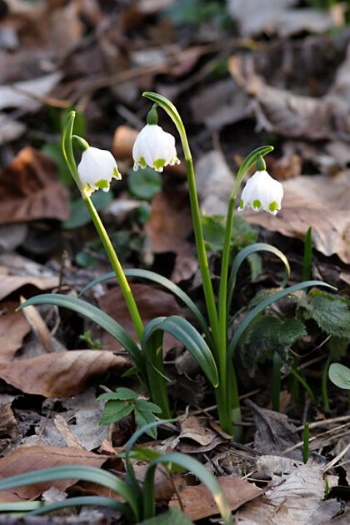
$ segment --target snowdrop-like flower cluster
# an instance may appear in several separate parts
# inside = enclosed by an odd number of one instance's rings
[[[171,134],[166,132],[157,124],[147,124],[142,130],[137,137],[133,147],[134,170],[137,170],[140,165],[142,169],[148,166],[162,173],[164,167],[168,165],[173,165],[181,162],[177,157],[175,145],[175,139]]]
[[[256,171],[252,177],[247,182],[242,192],[238,211],[243,211],[245,208],[250,207],[255,211],[264,210],[274,215],[281,209],[281,203],[283,196],[283,187],[281,183],[274,179],[264,170],[260,171]]]
[[[114,178],[120,180],[122,175],[119,173],[117,164],[111,152],[93,147],[89,147],[82,153],[82,157],[78,167],[78,171],[80,180],[84,187],[85,192],[89,195],[96,190],[101,189],[106,192],[109,190],[111,179]]]

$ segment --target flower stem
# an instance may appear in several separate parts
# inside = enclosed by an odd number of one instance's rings
[[[180,116],[174,105],[166,98],[156,93],[146,92],[143,95],[162,107],[173,121],[179,133],[186,163],[188,184],[191,209],[195,239],[200,271],[202,279],[204,294],[208,316],[216,348],[218,348],[219,340],[219,331],[217,311],[214,293],[209,268],[202,227],[194,170],[193,161],[184,125]]]
[[[86,206],[112,266],[132,320],[138,339],[141,340],[144,328],[142,320],[135,300],[132,293],[131,289],[119,260],[104,226],[90,198],[87,194],[81,182],[74,158],[73,145],[73,139],[79,141],[83,147],[86,142],[73,134],[73,130],[75,117],[75,112],[71,111],[68,116],[63,130],[62,139],[62,146],[63,154],[70,172],[80,191]]]
[[[123,270],[118,257],[111,242],[107,232],[91,200],[91,198],[83,194],[84,201],[99,236],[110,261],[112,267],[114,271],[123,296],[125,301],[137,335],[138,339],[141,340],[144,328],[142,320],[135,300],[130,287]]]

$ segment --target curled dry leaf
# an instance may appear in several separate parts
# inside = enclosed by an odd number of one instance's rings
[[[29,147],[23,148],[9,166],[0,172],[0,223],[5,224],[40,219],[57,219],[62,221],[68,218],[69,212],[69,199],[68,192],[58,179],[56,166],[51,159]]]
[[[180,493],[181,502],[184,508],[185,513],[194,521],[205,518],[218,513],[217,507],[211,494],[205,485],[202,484],[194,486],[187,486]],[[231,509],[235,510],[261,495],[262,491],[253,484],[239,478],[222,476],[217,478],[218,481],[225,494]],[[178,500],[173,499],[170,503],[170,506],[180,507]]]
[[[67,397],[76,395],[83,391],[87,382],[107,372],[123,373],[128,365],[126,359],[114,355],[107,351],[83,350],[73,350],[65,352],[58,352],[10,362],[0,362],[0,378],[25,393],[40,395],[50,398],[57,397]]]
[[[30,327],[22,312],[15,312],[15,310],[18,305],[17,303],[1,303],[0,328],[0,362],[12,362],[17,351],[22,345],[23,339],[30,331]]]
[[[16,450],[7,456],[0,459],[0,479],[4,479],[8,477],[51,467],[69,465],[79,465],[99,467],[109,458],[72,447],[63,448],[51,446],[19,446]],[[10,491],[0,491],[0,501],[6,502],[11,501],[29,500],[37,498],[45,491],[53,486],[62,491],[75,484],[79,480],[60,480],[28,485],[29,486],[18,487]]]

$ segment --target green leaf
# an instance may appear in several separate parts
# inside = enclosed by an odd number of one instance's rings
[[[304,324],[300,321],[296,319],[288,319],[282,320],[276,317],[266,316],[252,322],[244,334],[241,340],[240,356],[243,365],[247,370],[250,376],[254,376],[257,362],[270,358],[277,352],[280,356],[283,362],[287,361],[288,353],[294,342],[307,334]]]
[[[226,216],[214,215],[209,216],[203,215],[201,219],[205,241],[207,249],[216,253],[222,252],[224,243],[226,219]],[[230,244],[231,247],[239,250],[243,247],[255,242],[258,234],[243,217],[235,216]]]
[[[230,306],[232,302],[232,298],[237,278],[238,272],[240,268],[244,261],[253,255],[259,252],[268,252],[273,254],[280,259],[284,266],[285,274],[283,279],[281,283],[281,287],[284,287],[287,282],[289,278],[290,272],[290,266],[288,260],[282,251],[269,244],[265,243],[254,243],[242,249],[235,257],[232,266],[229,279],[228,290],[229,290],[228,305]]]
[[[270,305],[280,299],[300,290],[314,286],[323,286],[335,290],[334,287],[321,281],[306,281],[301,283],[291,286],[268,297],[263,300],[249,312],[236,330],[229,344],[227,355],[228,359],[232,359],[234,352],[241,337],[252,321]]]
[[[232,519],[231,510],[225,495],[218,482],[208,469],[202,465],[199,461],[187,455],[175,452],[163,455],[151,462],[147,471],[144,482],[143,496],[144,508],[144,514],[146,518],[151,518],[154,514],[155,507],[154,502],[154,477],[156,468],[158,464],[174,463],[193,473],[201,482],[205,484],[212,495],[225,525],[232,525]]]
[[[91,222],[91,217],[88,211],[82,198],[79,198],[71,203],[71,212],[70,216],[63,224],[63,228],[67,229],[67,230],[79,228]],[[91,199],[95,207],[98,211],[102,210],[112,201],[113,197],[112,192],[105,192],[97,191],[92,194]]]
[[[299,306],[304,309],[304,318],[309,319],[313,319],[323,331],[337,337],[350,338],[350,315],[349,302],[339,296],[335,296],[316,290],[311,290],[307,296],[302,297],[299,303]]]
[[[109,392],[101,395],[97,397],[97,400],[131,400],[136,401],[137,399],[137,394],[132,390],[128,388],[123,387],[119,387],[113,392]]]
[[[146,167],[145,169],[134,171],[133,170],[128,173],[127,181],[129,190],[131,194],[140,199],[148,200],[152,199],[155,195],[161,191],[162,187],[162,177],[160,173]]]
[[[131,404],[127,404],[126,402],[114,400],[109,400],[106,404],[102,415],[100,420],[100,424],[108,424],[116,422],[127,416],[134,410],[134,406]]]
[[[99,468],[79,465],[68,465],[64,466],[52,467],[48,469],[38,470],[14,476],[0,480],[0,490],[7,490],[18,487],[38,484],[44,482],[74,479],[86,481],[99,484],[110,489],[119,494],[127,501],[134,517],[138,522],[139,518],[139,510],[133,493],[126,483],[110,473]]]
[[[82,497],[69,498],[62,501],[58,501],[50,504],[45,504],[38,508],[28,513],[27,516],[37,516],[41,515],[61,509],[71,507],[78,507],[90,505],[95,506],[107,507],[119,512],[127,517],[130,513],[126,505],[111,498],[95,496],[84,496]]]
[[[160,413],[161,411],[160,407],[154,403],[142,399],[138,399],[135,405],[138,410],[142,412],[149,412]]]
[[[135,420],[138,427],[140,428],[152,422],[157,420],[153,413],[153,412],[148,411],[146,412],[142,412],[138,411],[135,407]],[[151,438],[156,439],[157,437],[157,429],[155,426],[154,428],[147,429],[145,433],[148,434]]]
[[[218,383],[218,374],[215,361],[211,351],[204,339],[192,325],[185,319],[179,316],[170,316],[167,318],[157,318],[152,320],[145,328],[141,343],[143,349],[148,360],[153,362],[155,353],[155,348],[153,342],[153,336],[155,332],[166,332],[174,336],[180,342],[184,345],[198,363],[212,385],[217,387]]]
[[[150,281],[160,285],[171,292],[187,306],[196,318],[208,342],[213,341],[205,319],[196,305],[188,295],[178,286],[169,279],[166,278],[161,275],[151,271],[138,269],[128,269],[124,270],[126,277],[134,277]],[[92,287],[100,283],[108,280],[115,279],[115,275],[113,271],[92,281],[81,290],[80,295],[84,294]]]
[[[18,311],[29,305],[51,304],[61,307],[67,308],[80,314],[86,317],[100,326],[116,339],[128,352],[138,367],[141,373],[145,372],[145,365],[144,358],[139,348],[126,331],[119,323],[98,308],[80,299],[59,294],[43,294],[31,298],[18,307]]]
[[[184,512],[179,509],[175,507],[171,507],[166,513],[158,515],[154,517],[141,522],[141,525],[193,525],[193,523]]]
[[[329,378],[332,382],[334,384],[340,388],[350,390],[350,369],[342,364],[334,363],[330,365],[329,372]]]

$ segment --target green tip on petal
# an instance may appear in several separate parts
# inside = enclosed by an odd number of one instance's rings
[[[244,209],[244,202],[241,198],[239,205],[239,209]]]
[[[269,210],[270,212],[274,212],[278,210],[278,203],[275,201],[274,201],[269,204]]]
[[[253,208],[255,209],[259,209],[263,206],[262,205],[260,200],[254,200],[252,204]]]
[[[139,159],[139,163],[142,168],[146,168],[147,164],[147,163],[144,157],[142,155]]]
[[[153,162],[153,166],[155,169],[156,170],[162,170],[164,167],[166,163],[166,160],[164,159],[157,159],[157,160]]]
[[[95,186],[100,189],[104,191],[108,191],[109,189],[109,182],[110,181],[101,179],[101,180],[96,183]]]

